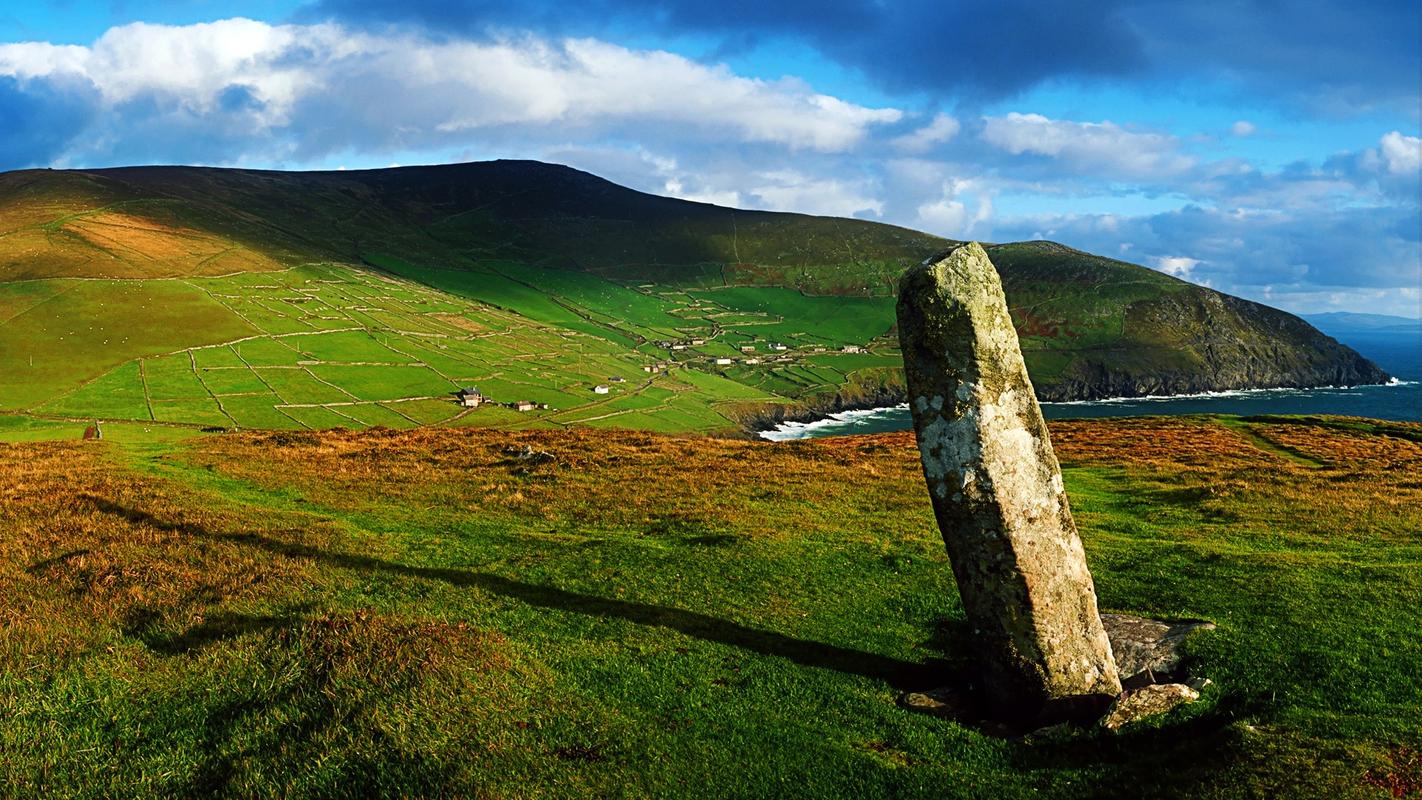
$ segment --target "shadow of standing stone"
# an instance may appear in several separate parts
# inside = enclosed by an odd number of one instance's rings
[[[981,651],[978,673],[990,717],[1004,719],[1096,718],[1122,692],[1117,668],[1097,607],[1094,587],[1067,500],[1057,460],[1019,348],[997,272],[981,246],[971,242],[930,259],[907,273],[901,281],[897,315],[913,420],[930,499],[957,581],[969,625]]]

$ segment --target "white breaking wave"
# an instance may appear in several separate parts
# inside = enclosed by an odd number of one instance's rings
[[[760,432],[760,437],[772,441],[783,441],[807,438],[815,431],[826,428],[842,426],[851,427],[863,421],[875,418],[888,412],[908,410],[908,405],[904,403],[895,406],[837,412],[823,419],[807,422],[790,421],[779,424],[776,428]]]

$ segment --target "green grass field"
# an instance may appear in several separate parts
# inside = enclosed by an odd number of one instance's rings
[[[181,429],[112,424],[104,442],[0,445],[1,507],[12,533],[0,542],[0,795],[135,796],[901,797],[1384,798],[1418,791],[1422,647],[1419,629],[1422,426],[1347,420],[1174,418],[1051,423],[1103,609],[1218,623],[1187,645],[1189,673],[1213,679],[1201,702],[1114,735],[1087,728],[1016,740],[900,708],[900,692],[931,687],[971,665],[974,654],[908,433],[775,444],[591,430],[526,432],[440,430],[222,435],[175,441]],[[516,459],[524,447],[553,454],[549,462]],[[0,418],[5,431],[48,424]]]

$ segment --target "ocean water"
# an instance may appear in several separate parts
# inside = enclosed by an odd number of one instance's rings
[[[1215,413],[1245,415],[1268,414],[1334,414],[1406,421],[1422,421],[1422,339],[1415,335],[1371,332],[1337,337],[1394,376],[1393,384],[1378,386],[1244,390],[1184,396],[1131,398],[1041,404],[1047,419]],[[761,434],[763,438],[778,441],[827,436],[906,430],[913,426],[907,404],[889,408],[841,412],[823,420],[806,423],[787,423]]]

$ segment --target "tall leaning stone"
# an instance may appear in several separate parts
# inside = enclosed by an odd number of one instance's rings
[[[901,281],[897,315],[912,415],[931,502],[953,566],[968,622],[980,648],[981,679],[996,712],[1008,716],[1069,715],[1101,710],[1122,688],[1098,610],[1094,587],[1067,500],[1059,468],[1024,363],[997,272],[980,244],[969,243],[932,258],[908,272]]]

